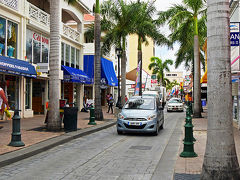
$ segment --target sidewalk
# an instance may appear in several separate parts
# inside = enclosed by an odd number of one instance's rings
[[[195,144],[194,145],[194,149],[195,153],[197,153],[198,157],[192,158],[183,158],[179,156],[179,155],[183,150],[183,141],[180,145],[179,150],[174,172],[175,174],[175,180],[183,180],[181,179],[188,180],[199,179],[201,173],[204,156],[206,146],[207,134],[207,108],[204,108],[204,112],[202,114],[203,118],[194,118],[193,117],[192,122],[194,126],[193,131],[194,129],[194,136],[196,140]],[[239,161],[240,157],[240,134],[238,129],[237,128],[236,124],[234,124],[234,135],[235,143],[238,159]]]
[[[37,115],[32,118],[25,118],[21,119],[21,127],[22,141],[24,142],[25,146],[21,147],[12,147],[7,145],[11,142],[12,124],[12,120],[8,120],[4,121],[0,120],[0,126],[4,126],[0,130],[0,156],[7,153],[24,148],[25,148],[43,141],[56,137],[66,134],[63,129],[59,132],[48,132],[46,129],[46,125],[44,124],[45,116],[46,115]],[[74,132],[77,132],[82,129],[86,129],[95,126],[93,125],[89,125],[88,126],[90,113],[83,112],[79,112],[78,115],[78,125],[77,123],[78,131]],[[107,107],[102,107],[103,111],[104,119],[103,121],[96,121],[97,125],[96,127],[101,124],[103,125],[109,122],[114,120],[114,114],[110,114],[106,113],[107,109]]]

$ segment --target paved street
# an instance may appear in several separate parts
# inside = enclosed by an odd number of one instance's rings
[[[37,155],[2,168],[0,171],[0,179],[68,179],[93,180],[97,179],[106,180],[112,180],[116,179],[121,180],[136,179],[151,180],[149,179],[168,180],[173,179],[174,168],[178,150],[179,142],[182,142],[182,130],[185,113],[167,113],[165,116],[165,121],[164,130],[160,131],[159,136],[143,135],[138,135],[134,134],[130,135],[117,135],[115,126],[80,138],[56,147],[43,153]]]

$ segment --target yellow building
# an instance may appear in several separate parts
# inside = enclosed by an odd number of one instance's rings
[[[131,35],[130,37],[129,35],[128,46],[128,71],[130,71],[136,68],[137,67],[138,55],[138,36],[136,35]],[[154,43],[152,39],[148,38],[148,41],[149,43],[147,47],[145,44],[143,44],[142,49],[142,57],[143,63],[142,67],[147,73],[152,74],[152,73],[148,68],[149,63],[150,65],[150,58],[154,56]]]
[[[126,94],[131,97],[134,93],[134,86],[136,78],[136,70],[138,62],[138,36],[136,35],[131,35],[128,37],[127,46],[127,64],[126,73],[127,71],[126,77],[128,81],[126,83],[127,85],[126,90]],[[148,66],[150,63],[150,58],[154,56],[155,54],[155,49],[154,42],[152,39],[148,38],[148,45],[143,44],[142,47],[142,62],[143,60],[142,69],[143,69],[142,73],[142,77],[143,91],[151,88],[151,77],[152,71],[148,70]]]

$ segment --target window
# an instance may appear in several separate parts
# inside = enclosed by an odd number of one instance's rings
[[[0,17],[0,55],[7,56],[15,58],[17,58],[17,43],[18,25],[15,23]]]
[[[28,62],[36,64],[39,63],[48,63],[49,57],[49,39],[41,34],[35,32],[31,30],[27,29],[26,36],[26,57],[28,61]]]
[[[64,45],[66,46],[65,51],[65,65],[68,66],[70,65],[70,45]]]
[[[171,74],[166,74],[166,76],[171,76]]]
[[[63,43],[61,43],[61,65],[68,66],[70,67],[79,69],[80,65],[80,50],[67,44]]]
[[[75,48],[73,47],[71,47],[71,67],[73,67],[74,69],[75,65]]]
[[[61,43],[61,65],[64,65],[64,43]]]
[[[177,74],[172,74],[172,76],[177,76]]]
[[[5,31],[6,33],[6,20],[0,17],[0,55],[4,55],[3,56],[5,55],[5,50],[6,48],[5,47],[6,35]]]
[[[80,67],[79,68],[80,62],[80,52],[77,48],[76,50],[76,68],[79,69]]]
[[[31,107],[30,108],[30,103],[31,93],[30,95],[31,89],[31,79],[30,78],[26,78],[25,91],[25,109],[30,109]]]
[[[7,32],[7,56],[17,58],[17,24],[10,21],[8,21]]]

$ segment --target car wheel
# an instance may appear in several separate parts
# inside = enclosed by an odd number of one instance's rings
[[[124,133],[121,131],[117,130],[117,132],[120,136],[121,135]]]
[[[159,128],[157,123],[157,126],[156,131],[152,134],[155,136],[157,136],[159,132]]]

